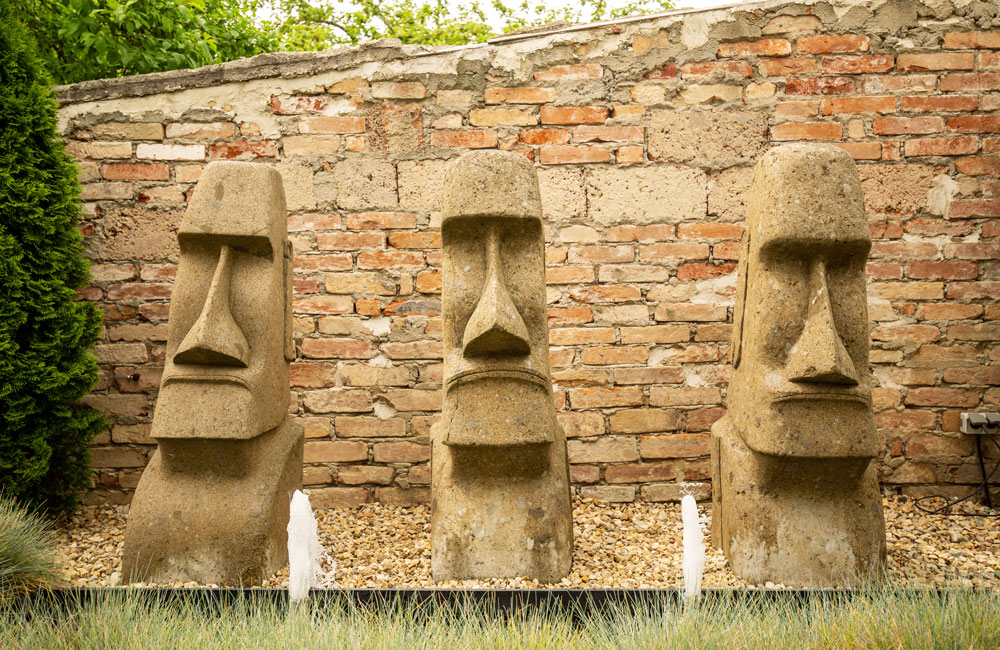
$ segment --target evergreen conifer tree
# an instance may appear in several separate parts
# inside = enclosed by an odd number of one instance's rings
[[[38,505],[53,513],[74,509],[79,503],[78,493],[90,485],[88,442],[106,426],[101,414],[77,402],[91,389],[97,378],[96,358],[88,351],[100,333],[100,312],[90,303],[77,300],[75,289],[87,283],[88,268],[77,229],[79,186],[74,165],[57,132],[56,107],[49,78],[38,61],[32,39],[14,13],[9,0],[0,0],[0,491],[28,505]]]

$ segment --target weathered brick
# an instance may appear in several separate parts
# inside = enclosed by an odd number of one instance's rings
[[[783,58],[764,59],[760,60],[759,65],[762,76],[782,76],[804,74],[810,74],[818,72],[817,64],[815,58],[803,58],[781,57]]]
[[[343,441],[309,441],[304,442],[304,463],[351,462],[366,461],[368,457],[368,446],[365,442]]]
[[[785,89],[786,95],[824,95],[847,94],[855,92],[856,86],[853,78],[840,76],[830,76],[826,77],[816,77],[790,78],[786,80]]]
[[[717,53],[720,58],[754,56],[785,56],[791,54],[791,43],[785,39],[770,38],[755,40],[720,44]]]
[[[823,54],[847,52],[868,51],[870,43],[866,35],[846,34],[821,34],[800,37],[796,40],[795,45],[797,53],[814,54]]]
[[[66,144],[66,152],[77,158],[92,159],[118,159],[131,158],[132,154],[132,142],[113,142],[91,141],[85,142],[71,141]]]
[[[964,133],[1000,133],[1000,115],[968,115],[948,118],[946,123],[949,131]]]
[[[574,410],[631,406],[640,406],[643,402],[643,393],[640,387],[622,387],[612,388],[590,387],[572,388],[567,391],[571,405]]]
[[[902,96],[900,102],[902,111],[931,112],[972,111],[977,110],[979,103],[979,98],[974,95],[952,95],[948,96]],[[949,129],[953,130],[950,123],[953,118],[949,118]]]
[[[853,97],[849,98],[835,97],[824,99],[822,105],[822,115],[852,114],[875,113],[890,113],[895,112],[895,96],[876,96],[874,97]]]
[[[287,136],[282,140],[284,155],[289,156],[316,155],[332,155],[337,153],[340,148],[341,140],[338,136],[312,135],[304,136]]]
[[[953,73],[942,76],[940,83],[941,90],[946,92],[959,91],[987,91],[1000,89],[1000,72],[976,72],[972,73]]]
[[[1000,156],[993,157],[987,156],[982,157],[970,157],[960,158],[955,160],[955,165],[959,172],[963,174],[975,176],[980,175],[1000,175]]]
[[[406,422],[398,418],[384,419],[368,416],[339,416],[334,418],[334,429],[338,437],[346,438],[359,437],[400,437],[406,435]]]
[[[677,473],[674,462],[666,461],[664,462],[614,465],[609,467],[605,470],[605,479],[608,484],[663,481],[676,479]]]
[[[395,507],[412,507],[420,505],[427,505],[430,501],[430,492],[428,488],[419,488],[377,487],[375,490],[375,500],[379,503]]]
[[[611,433],[630,434],[664,432],[680,429],[682,425],[682,417],[680,412],[672,409],[625,409],[614,412],[609,418]]]
[[[343,487],[325,487],[323,488],[313,488],[309,490],[310,502],[313,508],[355,508],[361,505],[371,502],[371,496],[368,488],[358,487],[349,488]]]
[[[371,84],[372,97],[378,99],[424,99],[427,95],[426,88],[422,83],[416,82],[394,82],[384,81],[382,82],[375,82]]]
[[[169,166],[165,163],[112,163],[101,166],[101,174],[104,179],[111,180],[143,180],[164,181],[169,180]]]
[[[548,124],[568,125],[573,124],[603,124],[607,119],[609,115],[608,109],[603,107],[583,106],[543,106],[540,110],[541,123]]]
[[[726,320],[727,316],[727,309],[724,305],[685,303],[670,303],[657,305],[654,316],[656,321],[692,321],[701,322]]]
[[[431,147],[448,148],[468,148],[472,149],[489,148],[496,148],[498,141],[497,132],[490,129],[479,129],[475,130],[445,131],[435,131],[430,134],[430,143]]]
[[[968,408],[977,406],[980,401],[979,393],[973,390],[953,388],[930,387],[910,388],[904,401],[907,405],[924,406],[946,406]]]
[[[300,118],[298,124],[299,132],[303,134],[343,134],[364,133],[366,129],[365,117],[337,116],[309,116]]]
[[[602,126],[585,125],[573,127],[573,143],[604,142],[642,142],[644,138],[644,129],[640,126]]]
[[[545,146],[540,149],[540,163],[545,164],[601,163],[609,162],[611,158],[611,150],[598,146]]]
[[[709,455],[709,436],[705,434],[687,434],[683,433],[664,436],[641,436],[640,441],[640,453],[643,459],[680,458],[689,458]]]
[[[572,439],[567,441],[567,451],[570,463],[598,463],[635,461],[639,459],[638,445],[635,437],[612,437],[602,436],[590,439]]]
[[[471,126],[535,126],[538,122],[538,117],[529,111],[514,109],[479,109],[470,111],[469,118]]]
[[[979,147],[978,139],[974,136],[959,136],[955,137],[917,139],[906,140],[904,144],[904,152],[906,156],[949,156],[976,153]]]
[[[590,79],[602,78],[603,70],[602,66],[598,64],[572,64],[568,65],[560,65],[554,66],[546,70],[534,73],[534,80],[554,80],[558,81],[565,80]]]
[[[549,88],[527,87],[520,87],[516,88],[492,88],[486,89],[484,98],[485,104],[499,104],[503,103],[522,104],[543,104],[555,101],[556,96],[554,91]]]
[[[836,140],[842,138],[842,125],[838,123],[826,122],[810,122],[806,123],[788,123],[778,124],[771,127],[771,140],[776,141],[807,140]]]
[[[388,442],[384,443],[376,443],[373,447],[373,461],[379,463],[414,463],[425,462],[430,459],[430,445],[410,442]]]
[[[943,47],[947,49],[970,49],[991,48],[995,49],[1000,48],[1000,31],[972,31],[970,32],[949,32],[945,33],[943,41]]]
[[[873,132],[880,135],[893,134],[924,134],[935,133],[943,131],[944,123],[942,117],[930,116],[924,117],[889,117],[877,118],[873,120]]]

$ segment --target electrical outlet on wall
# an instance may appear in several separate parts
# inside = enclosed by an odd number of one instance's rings
[[[1000,414],[996,413],[960,413],[960,429],[962,433],[969,435],[977,435],[996,434],[1000,433]]]

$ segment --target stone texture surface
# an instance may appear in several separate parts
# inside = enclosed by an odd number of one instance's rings
[[[196,581],[227,585],[259,584],[286,562],[286,527],[291,493],[301,485],[303,453],[302,428],[288,417],[289,361],[294,358],[291,300],[291,248],[287,240],[286,209],[280,174],[269,167],[241,162],[212,162],[206,167],[178,233],[181,255],[171,305],[165,364],[151,435],[159,445],[136,488],[125,538],[123,574],[127,581]]]
[[[534,169],[524,157],[504,152],[470,152],[452,163],[443,191],[443,246],[442,311],[445,392],[442,421],[432,428],[432,573],[436,581],[525,576],[543,582],[556,582],[568,574],[573,554],[572,511],[565,435],[553,409],[544,285],[544,244],[538,183]]]
[[[141,438],[113,437],[125,427],[150,426],[165,356],[163,340],[178,257],[175,231],[207,161],[242,157],[279,170],[285,183],[293,257],[293,330],[297,352],[288,408],[307,423],[310,440],[363,445],[365,456],[308,461],[304,468],[328,504],[426,498],[430,471],[427,461],[388,462],[374,452],[382,443],[426,444],[443,404],[421,401],[429,410],[397,411],[386,398],[390,390],[440,391],[443,372],[441,309],[441,192],[446,166],[470,148],[508,149],[533,161],[538,172],[546,240],[546,295],[556,411],[567,430],[589,436],[703,434],[723,413],[739,235],[752,168],[765,149],[784,137],[829,137],[858,161],[873,241],[868,267],[875,417],[882,446],[876,466],[883,489],[898,495],[938,490],[961,496],[978,483],[974,456],[927,455],[927,434],[944,444],[959,438],[958,413],[999,408],[993,372],[998,367],[996,262],[1000,222],[997,60],[998,10],[994,3],[893,2],[873,14],[862,0],[835,0],[831,7],[770,0],[748,12],[738,9],[650,16],[460,48],[432,49],[384,41],[319,53],[279,53],[199,69],[87,82],[59,89],[60,124],[85,186],[81,227],[94,278],[78,294],[105,310],[105,334],[97,348],[102,374],[93,396],[112,426],[94,441],[95,483],[85,496],[89,503],[128,502],[152,446]],[[632,483],[606,485],[607,470],[634,461],[571,462],[575,493],[626,501],[660,493],[647,474],[629,472]],[[305,403],[308,392],[345,385],[368,392],[367,411],[310,413]],[[472,126],[472,110],[514,109],[539,118],[536,126]],[[357,464],[392,468],[392,483],[341,484],[339,469]],[[693,86],[741,87],[742,98],[708,104],[683,104]],[[648,408],[667,411],[657,432],[624,434],[615,428]],[[325,153],[289,156],[285,140],[332,135]],[[673,400],[670,389],[683,387],[715,389]],[[918,21],[900,20],[896,7],[916,8]],[[687,479],[680,458],[666,484]],[[706,304],[718,320],[689,320]],[[343,279],[356,273],[365,280],[353,285]]]
[[[874,422],[868,356],[870,344],[864,266],[871,246],[860,181],[852,158],[842,150],[808,143],[773,148],[758,162],[751,187],[741,251],[733,332],[733,373],[727,401],[728,413],[712,426],[713,510],[714,540],[724,549],[736,574],[752,582],[772,582],[805,587],[831,587],[867,577],[882,567],[885,560],[885,528],[873,459],[879,454],[879,443]]]

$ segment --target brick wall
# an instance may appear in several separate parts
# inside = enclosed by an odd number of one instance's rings
[[[772,143],[808,140],[845,148],[858,162],[874,240],[868,271],[876,418],[884,445],[882,480],[891,492],[964,494],[980,479],[971,441],[957,433],[960,410],[996,410],[1000,401],[1000,24],[996,7],[977,2],[952,14],[949,3],[907,2],[764,3],[749,11],[717,10],[626,20],[541,35],[522,35],[479,46],[434,50],[385,42],[321,54],[275,55],[198,70],[62,87],[61,123],[84,184],[84,233],[94,280],[80,295],[106,309],[106,327],[97,349],[103,379],[88,400],[114,423],[93,445],[97,480],[88,502],[127,502],[154,447],[148,434],[163,362],[169,301],[178,256],[174,232],[204,164],[215,159],[242,159],[278,167],[284,178],[295,257],[295,325],[298,359],[293,363],[290,410],[306,428],[304,481],[320,506],[427,501],[429,430],[441,405],[441,364],[439,195],[447,162],[472,147],[514,150],[536,162],[545,207],[548,298],[555,405],[568,436],[573,484],[581,495],[618,501],[673,499],[684,480],[708,496],[708,428],[724,412],[737,245],[753,163]]]

